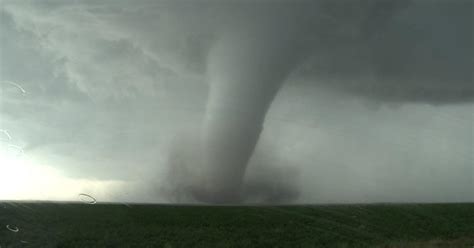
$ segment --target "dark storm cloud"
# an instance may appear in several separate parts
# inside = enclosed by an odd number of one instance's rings
[[[389,0],[319,1],[143,1],[132,4],[127,2],[109,3],[79,2],[75,4],[68,4],[52,1],[46,3],[32,2],[5,2],[5,9],[14,17],[18,29],[28,31],[41,37],[41,44],[60,57],[69,79],[79,85],[82,90],[100,91],[104,94],[126,95],[130,89],[151,91],[156,83],[172,80],[173,72],[188,75],[205,75],[209,51],[225,33],[254,28],[252,35],[260,32],[260,37],[268,37],[264,42],[269,47],[290,36],[293,44],[285,50],[285,57],[304,49],[306,58],[293,67],[293,76],[309,78],[316,84],[365,96],[397,101],[455,102],[472,100],[473,91],[472,76],[473,60],[472,39],[472,1],[462,0],[448,2],[443,0],[430,1],[416,0],[393,1]],[[101,70],[109,69],[122,76],[109,83],[110,79],[104,77],[100,86],[91,83],[103,76],[86,65],[93,59],[101,62]],[[150,76],[149,81],[134,82],[130,79],[136,74]],[[126,67],[119,73],[115,67],[129,62],[140,67]],[[125,62],[123,58],[134,60]],[[107,90],[100,89],[107,85]]]
[[[385,21],[385,25],[378,28],[368,36],[361,36],[345,43],[331,42],[325,50],[315,54],[314,59],[306,65],[308,69],[302,69],[314,77],[316,81],[320,81],[329,87],[382,100],[408,102],[448,103],[453,102],[468,102],[474,100],[473,67],[473,52],[472,17],[473,1],[414,1]]]

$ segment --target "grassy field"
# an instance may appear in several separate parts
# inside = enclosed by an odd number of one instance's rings
[[[322,205],[300,206],[186,206],[160,205],[120,205],[104,204],[16,203],[0,203],[0,248],[11,247],[189,247],[386,247],[465,247],[472,248],[474,244],[474,204],[391,204],[369,205]]]

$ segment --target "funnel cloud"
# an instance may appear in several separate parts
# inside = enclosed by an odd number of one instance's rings
[[[225,30],[218,33],[218,38],[210,50],[207,61],[207,73],[210,83],[210,90],[200,143],[202,158],[190,162],[199,164],[200,169],[205,171],[203,178],[197,181],[194,190],[198,189],[194,196],[199,201],[218,203],[241,202],[253,187],[242,188],[247,167],[259,138],[268,109],[284,81],[310,54],[317,59],[319,55],[328,61],[321,61],[333,67],[321,72],[321,76],[335,69],[348,81],[365,80],[364,84],[379,84],[391,94],[385,98],[401,96],[406,98],[415,97],[420,101],[449,101],[453,97],[462,101],[462,96],[472,99],[473,94],[467,69],[462,67],[469,61],[463,61],[460,67],[453,67],[454,61],[433,61],[432,53],[425,58],[413,58],[418,64],[408,64],[409,54],[390,54],[392,46],[385,36],[396,38],[404,35],[394,28],[394,34],[386,31],[397,14],[410,6],[408,1],[344,1],[340,2],[320,1],[316,4],[306,3],[304,11],[297,3],[293,4],[277,2],[265,9],[260,9],[259,3],[244,3],[239,10],[250,9],[250,15],[241,15],[238,20],[232,20]],[[402,40],[396,47],[406,52],[413,48],[416,55],[417,44],[405,42],[419,42],[409,37],[408,41]],[[461,87],[442,92],[435,87],[454,78]],[[399,85],[414,80],[421,85],[409,86],[400,89]],[[439,69],[440,75],[434,76],[432,69]],[[466,48],[472,50],[472,42],[464,44]],[[427,90],[429,94],[419,95],[420,90]],[[469,42],[467,35],[460,43]],[[360,49],[364,54],[352,54]],[[417,7],[422,11],[415,14],[423,14],[424,8]],[[337,78],[341,75],[331,75],[327,77]],[[394,83],[382,85],[389,80]],[[430,30],[434,36],[437,30]],[[374,86],[375,92],[381,86]],[[350,90],[351,85],[343,84]],[[356,89],[364,88],[356,84]],[[429,16],[431,9],[426,9]]]

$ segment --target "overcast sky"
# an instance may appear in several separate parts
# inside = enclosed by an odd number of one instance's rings
[[[76,200],[79,193],[92,194],[99,201],[169,202],[163,190],[169,184],[166,172],[172,146],[190,146],[182,137],[195,135],[205,114],[209,85],[206,73],[206,57],[222,27],[217,24],[233,8],[231,2],[216,4],[153,4],[149,1],[129,1],[98,4],[93,1],[77,1],[66,4],[57,1],[0,1],[0,140],[0,199]],[[465,0],[441,9],[439,4],[411,5],[398,13],[380,38],[355,45],[356,41],[347,41],[311,47],[312,56],[287,79],[269,109],[261,136],[246,173],[248,180],[276,186],[294,193],[292,201],[303,203],[352,202],[433,202],[474,201],[474,88],[472,80],[472,21],[472,8]],[[374,78],[368,71],[376,70],[363,61],[369,51],[374,53],[380,75]],[[421,31],[443,25],[431,36],[422,36]],[[392,66],[405,66],[401,75],[389,70]],[[408,51],[413,42],[418,42],[422,48]],[[458,30],[443,22],[443,18],[451,20]],[[238,20],[248,16],[237,13],[234,18]],[[325,35],[330,24],[321,24]],[[326,20],[314,18],[315,24]],[[414,26],[415,30],[403,29]]]

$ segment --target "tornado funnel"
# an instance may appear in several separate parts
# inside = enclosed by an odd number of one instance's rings
[[[207,202],[220,203],[237,202],[241,200],[240,192],[247,165],[257,143],[263,127],[263,123],[268,109],[283,82],[292,70],[300,57],[295,43],[291,39],[289,34],[285,35],[275,28],[271,30],[264,25],[258,27],[254,27],[231,32],[227,32],[222,35],[210,53],[208,63],[208,72],[210,83],[210,90],[202,136],[206,180],[203,184],[206,194],[196,197]]]

